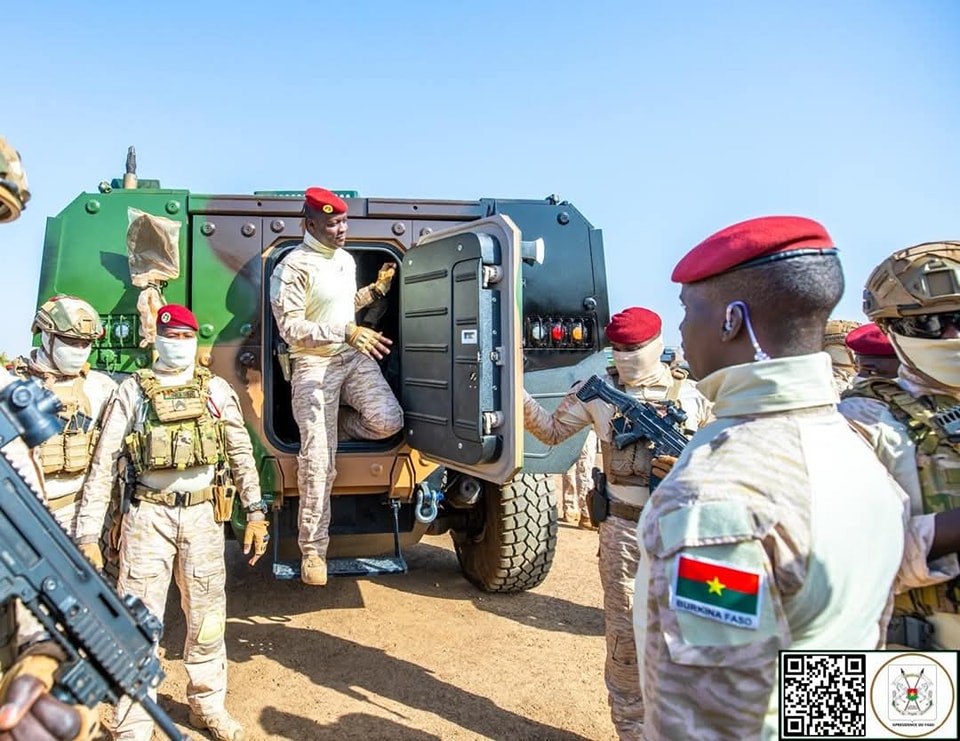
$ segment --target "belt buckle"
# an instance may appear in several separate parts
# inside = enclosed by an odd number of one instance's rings
[[[174,496],[175,494],[174,506],[179,507],[186,507],[188,503],[189,492],[181,491],[174,492]]]

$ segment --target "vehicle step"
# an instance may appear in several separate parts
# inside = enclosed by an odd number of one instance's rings
[[[384,574],[401,574],[407,572],[407,564],[402,556],[384,556],[380,557],[348,558],[337,558],[328,560],[327,565],[328,576],[370,576]],[[273,563],[273,574],[275,578],[283,580],[294,579],[300,579],[300,561],[283,561]]]

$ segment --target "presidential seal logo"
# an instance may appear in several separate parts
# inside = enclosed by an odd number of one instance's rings
[[[870,708],[874,717],[885,729],[896,737],[915,738],[932,736],[943,737],[936,732],[954,715],[956,700],[956,690],[953,676],[938,659],[941,655],[913,652],[895,654],[875,670],[870,689]]]

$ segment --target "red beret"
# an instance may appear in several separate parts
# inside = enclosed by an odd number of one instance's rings
[[[347,205],[344,200],[329,190],[317,187],[310,187],[305,192],[305,197],[306,203],[314,209],[329,215],[347,213],[348,209]]]
[[[728,227],[707,238],[684,256],[676,266],[672,274],[672,282],[685,284],[697,282],[734,269],[744,268],[793,257],[816,254],[836,254],[836,249],[829,235],[821,224],[808,218],[791,216],[772,216],[747,220]]]
[[[159,308],[157,315],[157,323],[158,327],[169,327],[188,328],[198,332],[199,327],[195,315],[187,308],[181,305],[169,304]]]
[[[660,335],[662,324],[661,318],[655,313],[647,309],[638,307],[631,307],[613,316],[605,331],[607,337],[610,342],[622,345],[640,344]]]
[[[845,340],[847,347],[854,352],[861,355],[866,355],[892,357],[896,356],[895,350],[887,337],[875,323],[867,323],[852,330],[847,336]]]

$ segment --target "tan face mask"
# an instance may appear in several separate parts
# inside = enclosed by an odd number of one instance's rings
[[[893,345],[904,364],[948,387],[960,388],[960,339],[927,339],[903,336],[892,332],[890,338]]]
[[[626,386],[637,386],[650,385],[659,380],[663,372],[663,365],[660,359],[664,350],[664,343],[661,337],[657,337],[647,345],[634,351],[625,352],[613,351],[612,356],[621,382]]]

